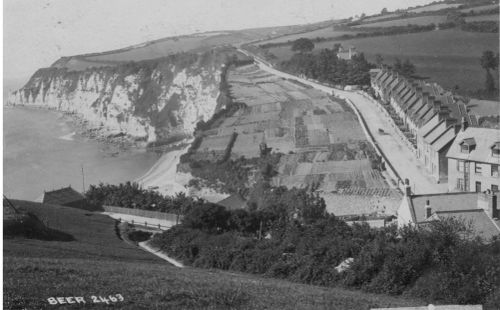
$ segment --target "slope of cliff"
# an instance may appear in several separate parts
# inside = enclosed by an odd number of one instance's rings
[[[201,120],[209,120],[217,106],[221,69],[229,56],[237,54],[233,48],[216,48],[202,53],[184,53],[147,61],[120,63],[114,66],[94,67],[79,71],[71,71],[66,68],[51,67],[40,69],[33,75],[24,87],[12,93],[8,100],[8,104],[13,105],[40,106],[66,112],[79,113],[87,122],[90,129],[99,128],[110,134],[122,133],[139,140],[150,142],[161,142],[174,137],[185,137],[191,135],[197,122]]]

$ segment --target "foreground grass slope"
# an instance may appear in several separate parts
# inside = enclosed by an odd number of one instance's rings
[[[4,309],[38,309],[50,307],[46,298],[66,296],[83,296],[87,302],[87,307],[104,308],[109,306],[103,303],[90,304],[92,295],[103,296],[121,294],[125,299],[115,306],[124,309],[329,309],[368,309],[376,307],[422,305],[422,302],[345,290],[303,285],[248,275],[216,271],[209,271],[191,268],[178,269],[139,249],[120,240],[116,234],[114,220],[102,215],[69,208],[14,200],[15,205],[34,214],[50,227],[71,234],[75,240],[67,242],[27,239],[18,237],[4,240]],[[53,308],[77,308],[82,306],[72,304]]]

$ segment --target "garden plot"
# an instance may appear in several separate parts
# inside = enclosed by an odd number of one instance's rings
[[[224,122],[217,133],[224,136],[237,132],[238,136],[232,149],[233,157],[243,156],[247,158],[260,157],[260,145],[263,141],[274,152],[283,152],[277,168],[278,175],[272,179],[273,185],[299,188],[313,187],[324,193],[341,192],[346,196],[360,196],[367,206],[360,211],[373,210],[373,206],[366,202],[367,198],[361,196],[365,195],[372,196],[386,192],[388,187],[379,171],[373,170],[371,162],[367,154],[371,153],[366,138],[356,117],[346,106],[320,91],[308,88],[274,76],[252,67],[233,69],[230,76],[231,90],[234,98],[250,107],[243,113]]]
[[[232,154],[238,157],[243,156],[246,158],[251,158],[260,157],[260,145],[264,140],[264,133],[255,133],[251,134],[239,134],[232,149]]]
[[[251,113],[267,113],[275,111],[281,111],[281,103],[279,102],[271,102],[273,103],[269,103],[260,105],[255,105],[251,107]]]
[[[264,122],[268,121],[279,120],[280,115],[280,111],[272,111],[274,112],[264,113],[259,113],[242,115],[235,124],[235,125],[239,125],[251,123],[255,123]]]
[[[349,215],[368,215],[372,214],[389,215],[395,215],[401,202],[401,196],[396,193],[386,196],[379,196],[375,195],[371,196],[359,195],[347,195],[332,193],[326,193],[324,192],[319,194],[325,201],[326,205],[326,209],[328,213],[338,216]]]
[[[271,94],[282,93],[286,92],[287,90],[282,88],[279,84],[275,83],[269,83],[265,82],[267,83],[260,83],[257,85],[265,91]]]
[[[227,135],[225,136],[212,136],[204,137],[200,146],[197,150],[201,152],[217,151],[221,151],[226,149],[228,145],[231,138],[231,135]]]

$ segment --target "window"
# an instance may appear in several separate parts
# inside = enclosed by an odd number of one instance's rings
[[[491,176],[494,177],[499,177],[499,165],[494,164],[492,165],[491,166]]]
[[[500,157],[500,148],[492,148],[492,156],[496,157]]]
[[[464,179],[459,178],[458,180],[457,178],[457,189],[463,191],[465,186],[464,185]]]
[[[469,146],[466,144],[462,144],[461,147],[461,152],[464,153],[469,153]]]
[[[492,192],[498,192],[499,190],[499,189],[498,185],[491,185],[491,188]]]
[[[477,192],[481,192],[481,182],[475,182],[475,191]]]
[[[475,163],[475,174],[479,174],[479,176],[482,172],[482,168],[480,164],[479,163]]]
[[[464,161],[462,160],[457,160],[457,170],[461,172],[465,171],[464,170]]]

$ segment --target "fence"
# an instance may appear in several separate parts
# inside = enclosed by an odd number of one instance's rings
[[[392,179],[397,181],[397,187],[401,189],[400,185],[404,184],[402,179],[379,146],[369,129],[364,118],[358,110],[356,106],[347,98],[340,95],[336,95],[347,102],[353,110],[360,121],[362,129],[369,140],[374,147],[378,155],[382,157],[386,164],[386,170]]]
[[[102,206],[106,213],[107,212],[125,214],[129,215],[149,218],[168,221],[175,222],[179,222],[183,217],[180,215],[169,213],[137,209],[128,208],[112,206]]]

